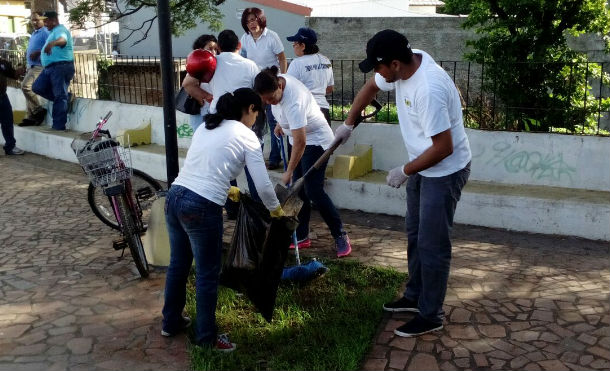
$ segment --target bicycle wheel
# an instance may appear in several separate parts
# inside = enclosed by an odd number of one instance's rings
[[[122,233],[125,241],[128,245],[135,264],[142,278],[148,277],[149,271],[143,245],[141,240],[139,228],[137,226],[136,222],[137,218],[133,215],[133,211],[129,206],[126,194],[117,195],[118,206],[118,210],[122,224]]]
[[[160,183],[145,173],[136,169],[132,169],[133,173],[130,179],[135,198],[140,206],[142,214],[141,219],[144,226],[144,231],[146,231],[151,210],[152,204],[158,197],[156,193],[163,189]],[[103,223],[116,230],[120,230],[113,209],[112,204],[108,196],[105,195],[101,187],[96,187],[90,182],[88,192],[88,202],[93,212]]]

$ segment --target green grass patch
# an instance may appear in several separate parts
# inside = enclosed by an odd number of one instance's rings
[[[191,361],[193,370],[357,370],[368,351],[382,317],[382,304],[395,298],[398,290],[406,278],[406,274],[390,269],[370,267],[354,261],[342,260],[325,263],[330,270],[327,274],[306,284],[282,283],[279,289],[273,321],[269,324],[256,312],[247,298],[230,289],[220,287],[217,309],[217,322],[221,332],[228,332],[232,341],[238,344],[237,350],[228,354],[222,354],[195,346],[190,347]],[[195,301],[194,278],[191,274],[187,295],[187,313],[195,319]]]

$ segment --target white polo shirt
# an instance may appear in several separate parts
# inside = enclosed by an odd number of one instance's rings
[[[433,177],[442,177],[456,172],[464,168],[471,159],[470,145],[464,128],[461,103],[458,91],[454,83],[444,69],[437,64],[430,55],[420,50],[413,49],[413,54],[419,54],[423,57],[421,64],[415,73],[406,80],[399,80],[393,83],[387,83],[379,73],[375,74],[375,83],[382,91],[396,90],[396,103],[400,127],[404,142],[411,161],[418,157],[426,150],[432,146],[432,141],[431,137],[450,129],[454,148],[453,153],[434,166],[419,172],[422,176]]]
[[[257,191],[264,205],[270,210],[276,209],[279,205],[272,183],[269,178],[264,161],[260,143],[254,132],[242,123],[234,120],[225,120],[216,128],[210,131],[202,124],[194,134],[183,166],[173,184],[180,185],[219,205],[225,204],[230,186],[230,180],[235,179],[247,165]]]
[[[326,98],[326,87],[334,85],[334,80],[332,66],[328,58],[318,53],[314,54],[304,55],[293,60],[288,67],[287,74],[293,76],[303,83],[312,93],[316,101],[321,108],[329,108],[330,106]]]
[[[242,47],[242,51],[245,55],[245,57],[255,62],[260,70],[273,66],[279,67],[279,61],[277,55],[285,50],[277,33],[266,27],[256,41],[250,33],[243,34],[240,40]]]
[[[305,127],[306,137],[306,145],[317,145],[322,146],[324,150],[329,148],[334,138],[334,135],[324,116],[310,91],[299,80],[289,75],[278,75],[286,79],[286,84],[281,101],[276,105],[272,105],[272,111],[279,125],[283,128],[284,134],[288,136],[290,144],[293,144],[293,140],[291,130],[298,129]]]
[[[217,64],[215,72],[209,84],[213,98],[209,108],[210,113],[215,113],[218,100],[222,95],[240,88],[252,88],[254,84],[254,80],[256,76],[260,71],[256,64],[252,61],[247,59],[236,53],[232,52],[222,52],[216,56]]]

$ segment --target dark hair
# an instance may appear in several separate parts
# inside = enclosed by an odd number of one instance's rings
[[[255,77],[254,86],[254,90],[259,94],[264,94],[276,91],[279,86],[278,72],[279,70],[277,66],[271,66],[271,67],[264,69]]]
[[[305,55],[309,55],[318,53],[319,51],[319,47],[315,44],[310,44],[304,43],[305,47],[303,52]]]
[[[194,41],[192,48],[193,50],[200,49],[204,49],[209,42],[213,42],[217,43],[217,38],[213,35],[208,34],[204,34],[200,36]]]
[[[219,98],[216,107],[216,113],[212,114],[207,114],[204,118],[206,129],[211,130],[219,126],[223,120],[240,120],[243,114],[248,108],[250,105],[254,105],[254,111],[259,112],[259,116],[263,113],[263,109],[261,97],[249,88],[240,88],[231,93],[226,93]]]
[[[235,32],[229,29],[221,31],[218,37],[218,45],[222,53],[223,52],[233,52],[238,48],[239,40]]]
[[[243,11],[241,19],[241,24],[246,33],[249,34],[250,32],[247,26],[247,19],[250,14],[254,15],[256,17],[258,24],[262,29],[266,29],[267,21],[266,17],[261,9],[254,7],[250,7],[252,8],[247,8]]]

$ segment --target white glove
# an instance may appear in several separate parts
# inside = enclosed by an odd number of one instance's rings
[[[333,142],[333,144],[339,142],[337,143],[344,144],[349,138],[353,130],[353,125],[347,125],[344,123],[338,127],[335,132],[335,138]]]
[[[389,172],[386,178],[387,185],[388,185],[395,188],[400,188],[401,185],[407,180],[408,176],[408,175],[405,174],[403,165],[400,166],[395,168],[389,171]]]

